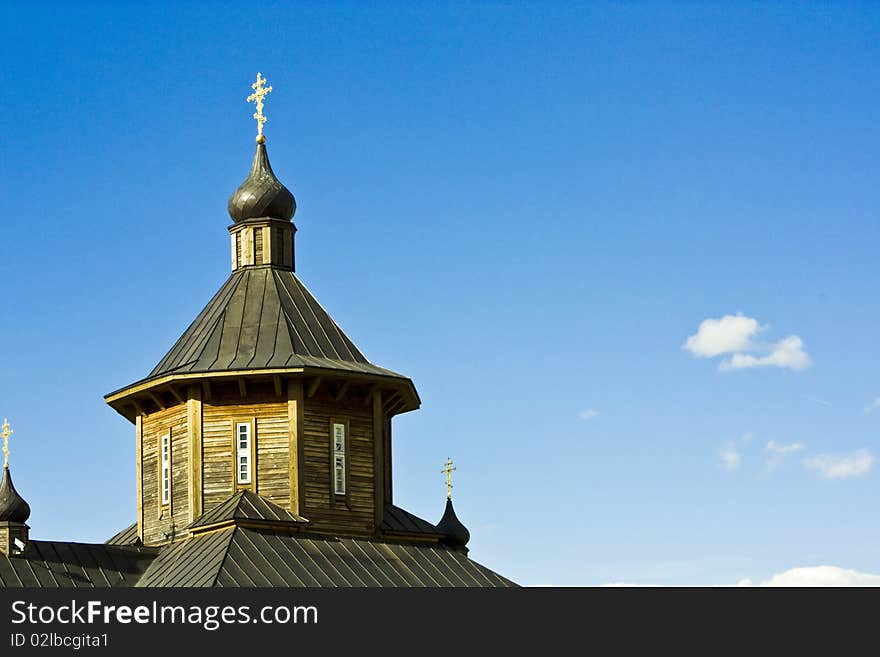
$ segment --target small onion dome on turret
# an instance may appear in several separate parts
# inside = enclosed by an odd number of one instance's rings
[[[464,548],[470,539],[470,534],[468,530],[457,517],[453,508],[452,500],[448,497],[443,517],[436,526],[437,530],[443,534],[445,538],[444,542],[452,546],[459,548]]]
[[[249,219],[268,218],[290,221],[295,213],[296,207],[294,196],[276,177],[271,167],[264,141],[258,142],[251,171],[246,179],[231,196],[228,203],[228,212],[235,223],[243,222]]]
[[[30,515],[30,508],[28,504],[18,493],[13,484],[8,465],[4,467],[2,481],[0,484],[0,522],[25,523]]]

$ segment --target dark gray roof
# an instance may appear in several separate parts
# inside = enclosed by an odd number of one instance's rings
[[[433,524],[403,509],[392,504],[385,505],[383,520],[380,527],[383,532],[396,533],[414,533],[423,534],[440,535],[441,533]]]
[[[158,552],[154,549],[132,546],[45,541],[29,541],[22,554],[10,557],[0,554],[0,587],[82,587],[87,588],[132,587],[138,581]]]
[[[263,497],[248,490],[242,490],[232,496],[225,501],[209,510],[190,524],[187,529],[193,529],[238,520],[275,523],[308,523],[306,519],[293,514]]]
[[[318,587],[510,587],[514,583],[471,560],[463,553],[442,545],[310,536],[239,527],[188,538],[165,548],[136,585],[140,587]]]
[[[173,347],[152,371],[147,379],[175,373],[212,372],[300,367],[314,367],[404,378],[399,374],[371,364],[291,271],[265,265],[244,268],[234,272]]]
[[[115,545],[137,545],[141,542],[137,532],[137,523],[133,523],[116,534],[105,542],[106,544]]]

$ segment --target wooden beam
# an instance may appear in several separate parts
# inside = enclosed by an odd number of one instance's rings
[[[191,386],[188,392],[187,411],[187,428],[189,449],[188,472],[189,517],[191,522],[202,514],[203,500],[203,443],[202,438],[203,418],[201,396],[201,388],[197,384]]]
[[[383,406],[383,410],[387,413],[391,407],[395,405],[400,394],[396,391],[391,393],[385,401]]]
[[[374,504],[374,529],[377,535],[384,517],[385,497],[385,481],[384,462],[383,419],[381,393],[371,390],[367,397],[372,397],[373,401],[372,408],[372,422],[373,460]]]
[[[174,386],[169,386],[169,390],[178,402],[178,403],[183,404],[187,402],[187,399],[180,394]]]
[[[164,410],[168,407],[163,401],[159,395],[149,390],[148,395],[159,408],[160,410]]]
[[[210,380],[202,381],[203,399],[206,401],[210,402],[212,398],[211,389],[211,384]]]
[[[306,393],[307,398],[312,398],[317,391],[322,381],[321,377],[315,377],[310,383]]]
[[[379,389],[379,385],[374,384],[369,386],[366,393],[363,404],[365,407],[369,405],[374,397],[377,393]]]
[[[303,489],[304,483],[301,474],[301,465],[303,461],[304,424],[303,397],[304,393],[302,382],[297,380],[290,380],[287,387],[288,409],[288,458],[290,499],[289,510],[295,515],[300,515],[303,507]]]
[[[132,403],[136,410],[139,416],[146,416],[147,414],[144,409],[142,405],[141,405],[136,398],[132,398]]]
[[[282,396],[283,389],[282,388],[282,378],[278,375],[274,375],[273,378],[274,387],[276,396]]]
[[[241,398],[246,398],[247,392],[246,380],[242,378],[238,378],[238,385]]]
[[[144,535],[143,492],[143,417],[139,414],[135,418],[136,434],[136,456],[137,460],[136,467],[136,484],[137,506],[137,515],[136,519],[138,536],[143,543]]]
[[[339,401],[343,398],[349,387],[351,382],[350,380],[346,380],[341,386],[337,392],[334,398],[335,401]]]
[[[388,411],[389,415],[395,414],[402,408],[406,405],[406,400],[401,396],[396,403],[392,404]]]

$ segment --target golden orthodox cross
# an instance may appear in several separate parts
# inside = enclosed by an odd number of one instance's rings
[[[450,500],[452,496],[452,490],[453,486],[451,481],[452,477],[452,472],[456,470],[451,459],[447,458],[444,468],[441,472],[446,475],[447,497]]]
[[[247,103],[254,102],[257,110],[252,116],[257,122],[258,128],[257,143],[265,143],[265,138],[263,135],[263,125],[267,120],[263,113],[264,99],[266,95],[272,91],[272,86],[265,87],[266,80],[258,71],[256,82],[250,86],[254,89],[254,93],[247,97]]]
[[[10,427],[7,419],[4,419],[2,428],[2,432],[0,432],[0,437],[2,437],[4,442],[3,446],[4,462],[4,468],[8,466],[8,460],[9,455],[8,442],[9,438],[14,432]]]

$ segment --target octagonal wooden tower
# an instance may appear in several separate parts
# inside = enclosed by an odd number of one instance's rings
[[[370,363],[294,274],[295,198],[273,174],[264,142],[258,142],[251,173],[229,200],[232,272],[228,280],[161,361],[147,377],[106,396],[106,402],[135,425],[137,460],[137,533],[144,545],[160,545],[183,537],[186,526],[239,491],[249,490],[289,511],[309,532],[368,537],[388,534],[383,519],[392,500],[391,455],[391,419],[396,414],[417,409],[421,401],[409,378]]]

